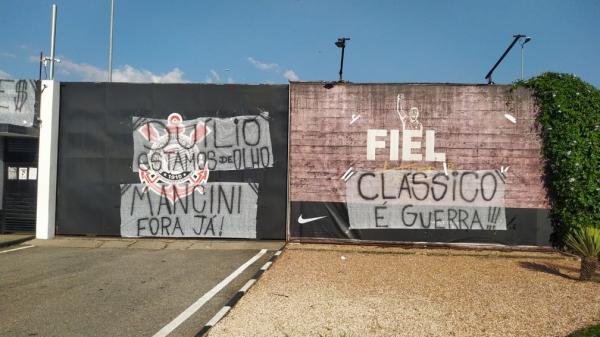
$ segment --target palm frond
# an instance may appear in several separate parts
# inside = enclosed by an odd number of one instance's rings
[[[600,253],[600,228],[591,227],[590,225],[585,227],[577,228],[572,230],[567,236],[565,241],[568,247],[570,248],[578,254],[585,257],[597,257]]]

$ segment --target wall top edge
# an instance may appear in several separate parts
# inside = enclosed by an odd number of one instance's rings
[[[514,84],[495,84],[473,83],[462,83],[440,82],[348,82],[326,81],[291,81],[289,85],[324,85],[330,83],[334,84],[335,86],[350,85],[359,85],[363,86],[367,85],[371,85],[375,86],[380,85],[400,85],[423,86],[464,86],[487,87],[512,87]]]
[[[257,83],[250,84],[240,83],[235,83],[231,84],[227,83],[202,83],[198,82],[194,83],[151,83],[129,82],[97,82],[75,81],[67,81],[65,82],[59,82],[60,84],[73,85],[81,84],[90,85],[109,85],[114,86],[129,85],[150,86],[154,85],[167,86],[192,86],[233,87],[271,87],[275,88],[282,87],[288,87],[288,84],[279,84]]]

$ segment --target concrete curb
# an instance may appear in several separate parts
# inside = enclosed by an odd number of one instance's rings
[[[285,246],[284,246],[273,255],[256,273],[227,303],[223,308],[217,312],[195,336],[196,337],[201,337],[206,336],[210,329],[215,325],[225,316],[229,313],[229,312],[266,271],[281,254]]]
[[[0,248],[6,247],[19,244],[24,242],[29,241],[35,238],[35,236],[29,236],[25,237],[22,237],[17,239],[6,241],[0,242]]]

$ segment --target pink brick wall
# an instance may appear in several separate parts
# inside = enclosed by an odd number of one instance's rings
[[[542,177],[541,142],[535,121],[537,108],[530,91],[521,88],[514,90],[509,86],[425,84],[347,84],[337,85],[331,89],[325,89],[322,83],[290,83],[290,195],[292,201],[318,201],[345,202],[345,183],[340,178],[351,165],[354,169],[373,170],[383,169],[386,161],[389,169],[403,165],[430,166],[443,171],[441,163],[422,162],[416,163],[389,162],[389,151],[379,148],[375,161],[366,161],[367,129],[403,129],[396,111],[396,96],[404,93],[405,108],[418,107],[423,130],[436,130],[436,152],[445,152],[449,168],[471,170],[498,169],[509,166],[505,206],[513,208],[548,208]],[[516,125],[504,117],[507,112],[517,119]],[[360,115],[359,119],[351,125],[352,115]]]

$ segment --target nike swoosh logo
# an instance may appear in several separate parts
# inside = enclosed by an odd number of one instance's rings
[[[298,219],[298,223],[303,224],[307,223],[321,219],[328,217],[326,216],[316,217],[312,218],[308,218],[304,219],[302,216],[302,214],[301,213]]]

